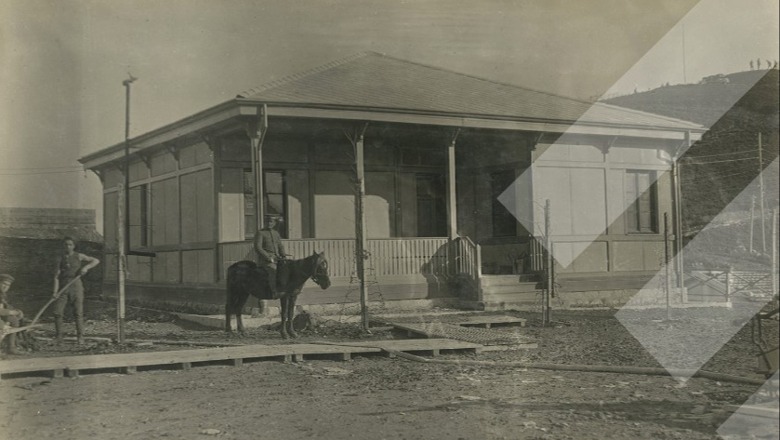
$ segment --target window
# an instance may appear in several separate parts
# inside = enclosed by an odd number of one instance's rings
[[[128,194],[129,200],[129,223],[130,245],[132,249],[149,246],[149,213],[148,209],[149,193],[147,184],[143,184],[137,186],[131,187]]]
[[[426,174],[418,174],[416,177],[417,199],[417,237],[443,237],[447,235],[447,228],[444,178],[442,175]]]
[[[491,201],[492,207],[491,216],[493,237],[505,237],[517,235],[517,220],[498,199],[501,194],[514,183],[516,177],[514,170],[505,170],[503,171],[491,173]]]
[[[214,237],[213,221],[214,217],[213,186],[213,179],[210,168],[199,171],[181,175],[180,180],[181,187],[180,194],[181,223],[180,230],[182,243],[200,243],[213,241]]]
[[[628,233],[658,233],[657,191],[657,187],[655,183],[655,173],[651,171],[627,171],[625,184],[626,192],[626,227]]]
[[[285,176],[283,171],[266,171],[264,174],[264,213],[279,215],[283,219],[281,224],[276,228],[283,238],[287,238],[287,223],[288,219],[287,212],[286,199]]]
[[[243,173],[244,213],[244,234],[246,238],[254,238],[256,228],[254,196],[254,181],[251,169],[245,169]]]
[[[178,183],[175,177],[151,183],[151,241],[154,246],[176,244],[180,242],[179,238],[180,230],[179,223],[180,214],[179,205]]]
[[[287,224],[286,185],[285,176],[283,171],[265,171],[263,188],[264,192],[264,213],[269,214],[274,214],[282,216],[282,224],[277,227],[278,231],[283,238],[287,238]],[[245,169],[243,174],[244,212],[245,238],[250,238],[254,237],[256,226],[255,218],[256,216],[254,200],[254,181],[251,169]]]

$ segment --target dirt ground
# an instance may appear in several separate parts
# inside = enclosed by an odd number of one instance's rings
[[[717,428],[730,416],[729,405],[770,400],[769,396],[753,396],[759,386],[694,378],[682,385],[671,377],[519,369],[508,364],[516,361],[567,364],[618,365],[657,367],[657,363],[613,316],[615,311],[555,312],[556,327],[539,327],[537,314],[511,312],[529,319],[529,327],[500,327],[497,331],[517,333],[536,339],[539,349],[446,355],[439,358],[451,363],[433,364],[379,356],[359,356],[350,361],[311,360],[287,364],[275,361],[246,363],[241,367],[217,365],[201,366],[188,370],[151,370],[127,376],[110,372],[59,379],[40,377],[4,378],[0,386],[0,438],[115,439],[188,439],[213,437],[239,439],[590,439],[718,439]],[[134,340],[167,340],[215,343],[285,343],[274,330],[253,328],[245,339],[227,338],[222,331],[180,322],[168,314],[137,309],[128,311],[127,338]],[[752,345],[748,324],[705,365],[706,370],[745,377],[762,378],[755,370],[757,349]],[[69,342],[59,346],[44,340],[35,342],[35,351],[5,359],[183,348],[179,346],[90,344],[81,348]],[[303,332],[299,342],[368,340],[399,337],[388,330],[376,330],[373,335],[363,335],[355,325],[326,322]],[[87,329],[88,335],[110,337],[116,333],[111,306],[90,303]],[[770,344],[777,345],[777,322],[772,320],[764,330]],[[778,438],[762,424],[754,426],[755,438]],[[730,312],[724,309],[712,318],[727,319]],[[50,335],[50,323],[39,335]],[[474,366],[463,361],[486,361]]]

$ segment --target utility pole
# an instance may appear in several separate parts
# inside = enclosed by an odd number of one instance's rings
[[[546,263],[547,269],[546,278],[547,276],[547,287],[544,292],[542,311],[542,325],[544,326],[550,323],[550,297],[551,299],[554,280],[553,275],[553,263],[554,265],[552,250],[553,243],[550,235],[551,231],[551,206],[550,201],[548,198],[545,203],[545,237],[547,253]]]
[[[772,294],[774,298],[778,293],[778,245],[777,241],[778,225],[778,207],[774,207],[772,215],[772,264],[771,270],[772,278]]]
[[[751,199],[750,221],[749,230],[749,251],[752,255],[754,248],[754,215],[756,198],[754,194]]]
[[[760,201],[759,199],[761,222],[762,248],[763,254],[766,254],[767,249],[766,242],[765,208],[764,195],[763,165],[762,144],[762,135],[760,131],[758,134],[758,145],[759,175]]]
[[[671,305],[671,277],[669,265],[670,265],[670,250],[669,241],[670,241],[668,213],[665,211],[663,218],[664,226],[663,224],[664,232],[664,253],[665,281],[666,303],[666,320],[671,322],[671,313],[670,309]]]
[[[125,121],[124,154],[124,184],[118,185],[117,200],[117,219],[118,263],[117,328],[117,341],[122,345],[125,341],[125,291],[127,254],[130,248],[129,231],[129,203],[130,161],[129,157],[130,143],[129,139],[130,119],[130,95],[131,83],[138,79],[129,74],[129,78],[121,82],[125,88]]]

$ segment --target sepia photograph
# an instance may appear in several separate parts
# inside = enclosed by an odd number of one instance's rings
[[[780,439],[778,245],[780,186],[780,4],[775,0],[396,0],[130,0],[0,0],[0,439],[290,439],[423,440]]]

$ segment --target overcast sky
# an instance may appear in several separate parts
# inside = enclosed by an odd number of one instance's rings
[[[0,206],[100,208],[100,188],[96,176],[79,172],[76,158],[122,141],[124,133],[124,89],[121,84],[128,71],[140,79],[132,86],[132,137],[232,98],[243,90],[365,50],[369,50],[508,83],[583,98],[655,87],[663,83],[695,82],[705,75],[746,70],[750,59],[778,59],[778,0],[561,0],[515,1],[483,0],[396,1],[380,0],[344,1],[173,0],[159,1],[0,0]]]

